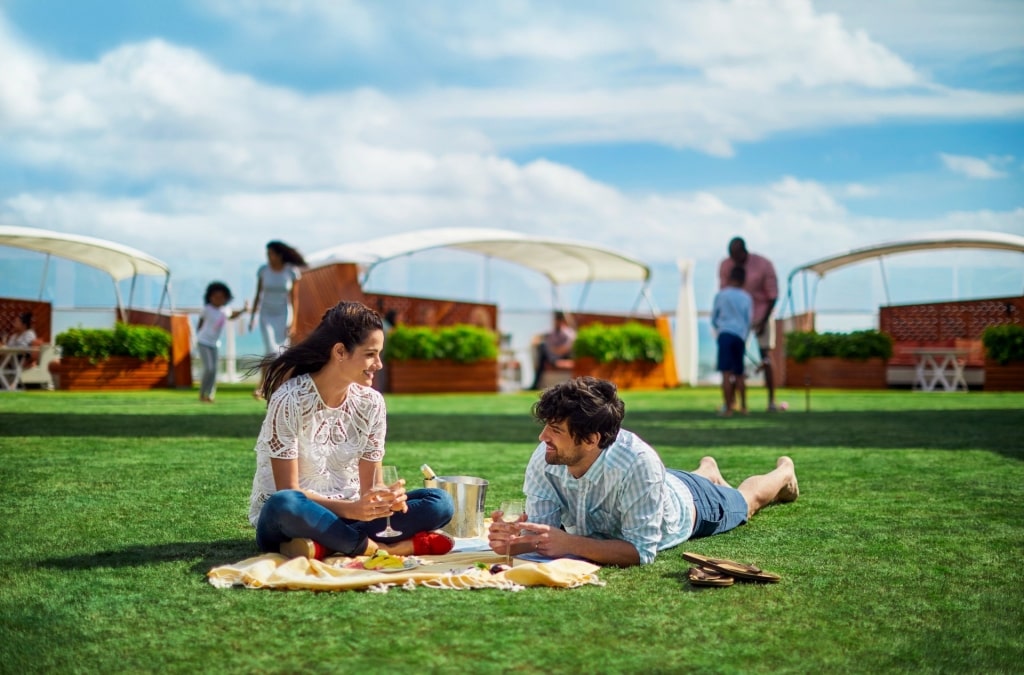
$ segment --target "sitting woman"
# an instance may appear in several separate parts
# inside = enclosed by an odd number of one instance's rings
[[[32,312],[24,312],[15,317],[13,324],[13,331],[0,345],[4,347],[26,349],[39,346],[36,333],[32,328],[33,316]],[[22,354],[17,357],[22,363],[23,367],[29,367],[33,365],[38,357],[38,348],[32,352]]]
[[[263,371],[267,411],[256,445],[257,465],[251,493],[249,519],[256,529],[257,546],[264,551],[319,559],[332,552],[348,556],[371,555],[378,549],[396,555],[449,553],[454,543],[451,537],[437,530],[451,520],[455,509],[451,496],[441,489],[417,489],[406,492],[403,479],[390,486],[390,492],[370,492],[385,454],[386,412],[383,396],[371,387],[375,374],[383,367],[380,357],[384,344],[383,322],[378,314],[359,302],[342,302],[326,312],[317,328],[305,340],[263,360],[258,367]],[[390,514],[391,525],[402,533],[392,538],[379,536]]]

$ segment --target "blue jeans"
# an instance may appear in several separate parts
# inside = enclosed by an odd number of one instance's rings
[[[279,490],[267,500],[261,509],[256,528],[256,542],[261,551],[278,552],[280,544],[294,538],[310,538],[328,550],[350,556],[361,555],[366,551],[368,537],[385,545],[410,538],[416,533],[438,529],[447,524],[454,514],[454,501],[446,491],[434,488],[424,488],[407,491],[408,512],[391,514],[391,525],[403,534],[393,538],[378,537],[376,533],[384,529],[386,520],[360,521],[341,518],[326,508],[311,500],[298,490]]]

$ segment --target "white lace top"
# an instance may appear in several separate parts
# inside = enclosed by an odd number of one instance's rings
[[[358,460],[362,458],[371,461],[380,461],[385,454],[386,412],[383,396],[374,389],[356,384],[350,385],[346,399],[338,408],[330,408],[325,405],[310,375],[304,374],[286,381],[272,396],[255,448],[257,463],[250,500],[249,520],[255,526],[263,503],[276,491],[270,459],[297,459],[299,486],[330,498],[353,500],[359,497]]]

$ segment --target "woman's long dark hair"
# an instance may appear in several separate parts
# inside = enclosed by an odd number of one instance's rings
[[[277,254],[278,254],[284,263],[302,267],[308,265],[299,251],[284,242],[277,240],[273,240],[267,243],[266,248],[273,250]]]
[[[287,380],[300,375],[319,371],[330,360],[332,348],[340,341],[348,352],[354,351],[358,345],[363,344],[373,331],[383,331],[383,323],[379,314],[360,302],[342,301],[327,311],[316,328],[302,341],[288,348],[279,355],[269,355],[260,361],[255,370],[264,370],[263,387],[263,396],[269,401],[273,393]]]

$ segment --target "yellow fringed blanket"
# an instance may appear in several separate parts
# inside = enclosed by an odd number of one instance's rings
[[[573,588],[584,585],[605,585],[595,574],[601,567],[588,562],[570,559],[561,559],[539,563],[518,561],[514,568],[492,575],[489,570],[477,567],[476,563],[492,564],[504,562],[505,557],[491,553],[465,552],[436,556],[415,556],[420,566],[393,572],[384,572],[362,569],[359,565],[366,557],[353,558],[337,556],[321,561],[304,558],[289,559],[282,555],[268,553],[233,564],[213,568],[207,574],[209,582],[216,587],[225,588],[240,585],[247,588],[328,591],[355,590],[361,589],[385,592],[394,585],[410,590],[418,586],[455,590],[493,588],[516,591],[531,586]]]

